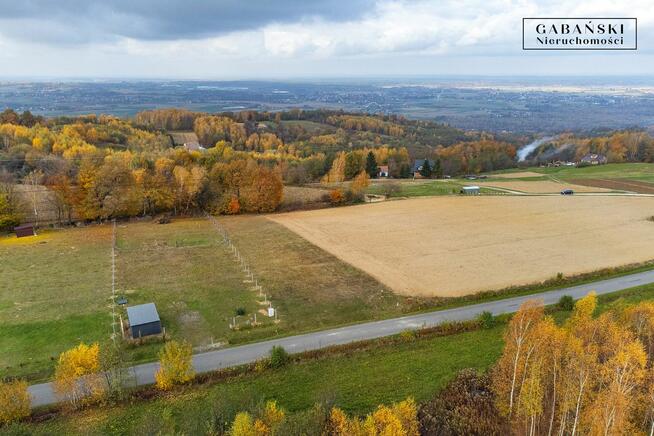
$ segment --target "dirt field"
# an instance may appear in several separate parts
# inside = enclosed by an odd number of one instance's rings
[[[598,187],[577,185],[570,183],[559,183],[554,181],[544,180],[540,180],[536,181],[518,181],[478,182],[473,183],[483,187],[494,187],[518,191],[528,193],[558,193],[565,189],[572,189],[577,192],[608,192],[611,190]]]
[[[654,223],[645,219],[654,213],[654,202],[651,198],[608,197],[529,197],[500,196],[470,198],[460,197],[423,198],[361,206],[284,214],[271,217],[320,247],[368,273],[401,294],[427,296],[458,296],[482,291],[532,283],[552,278],[559,272],[569,275],[654,259]]]

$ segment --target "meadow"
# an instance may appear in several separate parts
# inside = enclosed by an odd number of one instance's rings
[[[53,361],[60,352],[75,345],[80,341],[107,340],[111,331],[110,303],[111,289],[110,255],[111,243],[111,226],[90,226],[85,228],[62,231],[40,231],[36,237],[17,239],[13,236],[0,238],[0,258],[2,262],[2,273],[0,277],[0,343],[0,376],[14,375],[26,377],[30,380],[46,379],[52,371]]]
[[[206,218],[176,219],[164,225],[149,221],[118,223],[116,229],[116,296],[127,298],[129,306],[149,302],[155,302],[168,337],[189,341],[197,351],[233,344],[378,318],[397,316],[416,309],[422,301],[397,296],[371,277],[308,242],[279,224],[258,216],[219,217],[242,254],[248,261],[278,313],[279,324],[260,314],[262,297],[254,290],[216,230]],[[111,250],[112,226],[107,224],[59,230],[45,230],[35,237],[20,239],[10,236],[0,238],[0,256],[3,266],[0,283],[0,348],[7,351],[0,356],[0,376],[21,376],[33,383],[51,378],[58,354],[80,342],[109,341],[111,332]],[[130,348],[132,362],[155,360],[160,342]],[[249,328],[256,312],[260,326]],[[230,325],[236,319],[239,330],[231,330]],[[125,318],[125,312],[122,308],[117,312]]]

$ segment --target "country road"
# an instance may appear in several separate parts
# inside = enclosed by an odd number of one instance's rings
[[[486,310],[496,315],[515,312],[523,302],[532,299],[542,299],[545,305],[555,304],[562,295],[570,295],[576,300],[594,290],[598,295],[610,293],[646,284],[654,283],[654,270],[653,270],[540,293],[532,295],[520,296],[444,310],[364,323],[250,344],[193,355],[193,364],[198,373],[206,372],[253,362],[268,355],[272,347],[278,345],[284,347],[289,353],[295,353],[397,334],[405,330],[433,326],[446,321],[463,321],[473,319]],[[57,400],[54,394],[52,383],[43,383],[30,386],[29,390],[32,401],[32,407],[54,404]],[[137,385],[145,385],[154,383],[154,375],[159,365],[155,362],[130,367]]]

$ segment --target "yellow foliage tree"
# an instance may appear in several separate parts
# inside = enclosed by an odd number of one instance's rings
[[[186,343],[180,343],[176,341],[167,342],[159,354],[160,362],[160,368],[155,375],[156,386],[162,390],[169,390],[175,385],[190,382],[195,376],[195,372],[192,363],[192,348],[190,344]]]
[[[419,436],[419,430],[416,402],[411,398],[406,400],[395,404],[389,407],[381,405],[372,413],[366,416],[363,421],[356,417],[350,419],[340,408],[332,408],[329,420],[329,434],[340,436]]]
[[[30,398],[27,389],[28,386],[26,382],[21,380],[0,382],[0,424],[7,424],[21,419],[30,415]]]
[[[335,158],[329,171],[323,178],[322,181],[326,183],[337,183],[345,181],[345,175],[346,153],[341,151]]]
[[[55,391],[60,398],[70,404],[71,406],[76,407],[83,401],[97,399],[103,395],[105,390],[103,379],[99,373],[100,368],[99,355],[99,345],[95,343],[91,345],[81,343],[76,347],[61,353],[55,372]]]
[[[368,175],[365,170],[359,173],[353,180],[351,185],[351,189],[355,194],[359,194],[363,192],[370,184]]]

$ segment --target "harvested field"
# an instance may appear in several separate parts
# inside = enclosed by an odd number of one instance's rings
[[[570,181],[575,184],[596,187],[617,190],[627,191],[645,194],[654,194],[654,184],[642,181],[619,179],[592,179],[571,179]]]
[[[352,207],[282,214],[270,217],[327,251],[368,273],[401,294],[427,296],[459,296],[482,291],[532,283],[552,278],[558,273],[573,275],[609,267],[641,262],[654,258],[654,224],[646,219],[654,212],[654,202],[651,198],[627,197],[566,197],[562,196],[538,197],[492,196],[488,197],[453,197],[425,198]]]
[[[525,171],[521,172],[504,173],[498,174],[493,174],[492,177],[508,179],[519,178],[542,177],[543,177],[543,174],[535,172],[529,171]]]
[[[560,183],[555,181],[543,180],[536,181],[509,181],[487,182],[475,182],[474,184],[484,187],[493,187],[529,193],[539,194],[542,193],[558,193],[565,189],[572,189],[577,192],[608,192],[612,190],[598,187],[585,186],[568,183]]]

